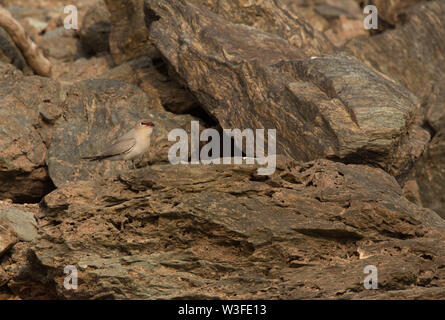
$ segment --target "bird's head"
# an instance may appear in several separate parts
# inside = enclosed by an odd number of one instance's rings
[[[143,119],[138,122],[137,129],[138,130],[145,132],[149,135],[152,133],[154,125],[152,121],[145,119]]]

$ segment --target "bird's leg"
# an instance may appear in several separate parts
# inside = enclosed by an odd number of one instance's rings
[[[133,166],[133,170],[137,169],[136,168],[136,166],[134,160],[132,160]]]

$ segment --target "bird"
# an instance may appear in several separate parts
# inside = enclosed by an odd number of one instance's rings
[[[103,151],[97,155],[82,157],[82,159],[92,161],[109,160],[113,161],[124,160],[133,160],[140,157],[148,151],[150,147],[150,137],[153,131],[154,123],[147,119],[138,120],[137,126],[116,140],[111,144],[105,147]],[[135,168],[134,161],[133,163],[133,168]]]

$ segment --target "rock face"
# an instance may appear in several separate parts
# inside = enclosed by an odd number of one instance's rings
[[[422,158],[416,166],[415,170],[407,180],[418,183],[423,205],[435,210],[445,217],[445,201],[443,197],[443,188],[445,184],[445,163],[442,158],[445,152],[443,140],[445,123],[445,58],[443,54],[445,50],[445,21],[441,18],[445,13],[445,4],[442,0],[420,3],[406,10],[406,23],[396,25],[395,29],[364,40],[353,40],[347,46],[346,50],[353,54],[365,63],[396,80],[417,95],[423,107],[424,117],[423,121],[430,130],[432,140]],[[401,3],[401,1],[394,1],[394,3]]]
[[[155,105],[158,101],[135,86],[116,80],[97,79],[78,82],[67,89],[67,96],[64,102],[63,117],[56,125],[54,129],[54,135],[48,154],[47,162],[50,177],[56,186],[60,186],[70,181],[77,180],[83,180],[103,175],[109,178],[127,166],[123,161],[112,162],[108,161],[100,162],[91,162],[80,159],[83,157],[96,154],[107,144],[129,131],[137,124],[138,120],[147,118],[156,124],[151,140],[150,154],[148,159],[152,162],[168,162],[168,151],[172,143],[168,141],[167,136],[169,131],[176,128],[186,128],[194,118],[188,115],[173,117],[173,114],[164,111],[160,113],[161,105]]]
[[[159,57],[158,53],[148,38],[144,21],[143,0],[127,0],[123,1],[115,0],[104,0],[110,13],[111,27],[109,42],[111,55],[116,66],[125,62],[142,56]]]
[[[254,1],[232,0],[197,0],[192,2],[198,6],[209,9],[218,15],[231,22],[237,24],[243,24],[278,36],[284,39],[297,48],[306,56],[320,55],[329,52],[333,50],[333,46],[322,33],[316,30],[296,13],[288,8],[285,3],[280,0],[276,1],[268,1],[258,0]]]
[[[84,16],[81,30],[80,31],[80,40],[85,50],[89,53],[97,53],[109,51],[110,18],[110,15],[103,1],[100,1],[93,4]]]
[[[15,209],[13,208],[9,208],[0,210],[0,220],[3,224],[7,224],[15,233],[20,240],[27,241],[32,241],[37,235],[37,223],[32,213]]]
[[[355,162],[373,162],[397,175],[403,174],[420,155],[429,138],[427,132],[413,126],[415,116],[419,111],[418,101],[410,92],[393,82],[382,77],[345,54],[341,53],[312,58],[303,50],[299,50],[280,38],[245,26],[232,24],[205,10],[182,1],[146,1],[146,11],[157,17],[148,26],[151,39],[196,97],[207,112],[217,119],[223,128],[277,128],[277,133],[280,138],[277,142],[278,152],[300,160],[308,160],[320,157],[340,158]]]
[[[0,299],[397,299],[445,299],[445,161],[445,1],[318,0],[314,1],[274,0],[112,0],[77,0],[81,31],[65,30],[59,0],[2,0],[39,46],[43,47],[53,66],[53,79],[30,76],[8,36],[0,34]],[[191,121],[199,121],[202,129],[271,129],[277,129],[276,171],[269,175],[259,175],[260,164],[170,164],[167,155],[173,143],[167,139],[172,129],[185,129],[191,144]],[[142,117],[156,123],[149,152],[134,165],[120,161],[89,162],[80,158],[99,153],[105,145],[133,128]],[[379,30],[363,30],[363,5],[375,4],[379,11]],[[65,290],[66,266],[77,268],[79,289]],[[369,266],[378,270],[378,290],[364,289]],[[212,144],[225,141],[212,136]]]
[[[40,228],[39,241],[30,247],[28,264],[41,265],[40,272],[21,275],[20,279],[12,279],[9,284],[13,291],[18,288],[32,297],[35,289],[47,285],[47,296],[73,298],[96,298],[103,297],[124,299],[183,298],[287,298],[371,298],[381,291],[363,289],[363,267],[374,264],[379,270],[379,288],[386,290],[416,290],[439,298],[445,277],[444,271],[434,271],[444,263],[444,240],[445,221],[429,210],[418,207],[406,200],[396,181],[382,170],[359,165],[347,165],[326,161],[317,161],[300,165],[290,162],[280,162],[276,174],[260,182],[253,166],[184,166],[160,165],[124,173],[116,179],[75,182],[63,186],[45,197],[45,227]],[[63,287],[65,265],[75,265],[79,272],[79,290],[66,292]]]
[[[198,102],[190,93],[176,78],[169,76],[168,71],[168,67],[159,59],[156,65],[153,60],[146,56],[142,57],[126,62],[97,76],[97,78],[101,78],[119,80],[136,85],[146,92],[155,96],[159,96],[160,102],[164,108],[172,112],[181,114],[192,112],[200,107]]]
[[[0,199],[11,199],[21,202],[34,201],[39,199],[53,188],[45,166],[45,159],[51,134],[50,122],[60,114],[58,107],[63,99],[63,93],[61,87],[56,81],[35,76],[27,77],[9,73],[7,77],[0,82],[0,95],[2,99],[0,111]]]
[[[367,0],[365,4],[370,4],[376,6],[378,9],[379,18],[383,18],[387,22],[391,24],[396,24],[399,20],[405,16],[406,12],[407,7],[408,8],[421,0]]]

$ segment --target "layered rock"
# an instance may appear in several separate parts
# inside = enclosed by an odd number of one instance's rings
[[[424,156],[417,165],[412,175],[407,178],[408,181],[417,183],[423,205],[433,209],[445,217],[445,201],[443,197],[445,182],[443,154],[445,153],[444,144],[445,92],[445,56],[441,53],[445,52],[445,23],[442,18],[445,13],[445,3],[441,1],[431,1],[417,4],[409,8],[405,13],[404,23],[396,24],[396,28],[370,38],[362,40],[353,40],[347,45],[346,50],[368,65],[390,77],[406,87],[418,97],[423,108],[425,127],[429,129],[432,140]],[[392,1],[397,4],[402,1]],[[422,124],[422,119],[418,122]]]
[[[144,19],[143,0],[127,0],[123,1],[109,0],[104,0],[110,14],[111,23],[111,27],[109,40],[110,52],[113,58],[115,65],[119,65],[125,62],[142,56],[159,57],[159,54],[150,41],[147,34]]]
[[[92,54],[100,53],[109,51],[110,18],[110,15],[103,1],[98,1],[89,8],[84,17],[79,35],[80,35],[80,40],[86,52]]]
[[[60,114],[59,106],[63,98],[63,91],[59,84],[53,80],[36,76],[25,77],[16,72],[9,70],[4,76],[0,84],[0,96],[2,96],[2,104],[0,110],[0,181],[0,199],[9,199],[21,202],[30,202],[37,201],[53,188],[52,184],[45,166],[45,160],[52,133],[51,124]]]
[[[168,141],[167,137],[170,130],[178,128],[190,128],[190,122],[197,119],[189,115],[177,116],[162,110],[158,99],[134,86],[117,80],[96,79],[81,81],[67,88],[67,96],[63,106],[63,117],[57,122],[48,155],[47,162],[50,177],[57,187],[70,181],[91,179],[102,175],[110,177],[129,165],[123,161],[111,162],[91,162],[80,159],[83,157],[96,154],[107,144],[129,131],[137,124],[138,120],[148,118],[156,125],[152,136],[150,153],[142,163],[147,166],[147,161],[154,162],[168,162],[168,150],[173,143]]]
[[[143,299],[200,298],[281,298],[369,298],[394,290],[422,293],[431,297],[440,297],[445,275],[440,267],[444,262],[444,238],[445,222],[433,212],[416,206],[404,198],[396,181],[382,170],[360,165],[346,165],[325,160],[302,164],[280,161],[276,174],[266,179],[257,177],[255,166],[158,165],[122,173],[118,178],[72,182],[61,187],[45,197],[43,224],[39,232],[39,239],[30,246],[25,264],[28,268],[18,276],[11,273],[8,288],[24,298],[32,298],[44,288],[46,297]],[[376,265],[379,273],[379,290],[367,290],[363,288],[364,268],[368,265]],[[79,290],[70,291],[63,289],[64,267],[73,264],[78,270]],[[11,258],[19,260],[22,255],[18,252]]]
[[[241,25],[230,23],[206,10],[183,1],[146,1],[147,10],[157,17],[148,24],[151,39],[199,101],[203,108],[217,120],[223,128],[277,128],[277,151],[300,160],[307,160],[322,157],[341,158],[347,161],[375,163],[396,175],[404,173],[420,155],[428,138],[427,132],[413,125],[418,109],[418,102],[410,92],[390,80],[384,78],[345,54],[333,54],[320,57],[311,57],[303,50],[297,49],[282,38]]]

